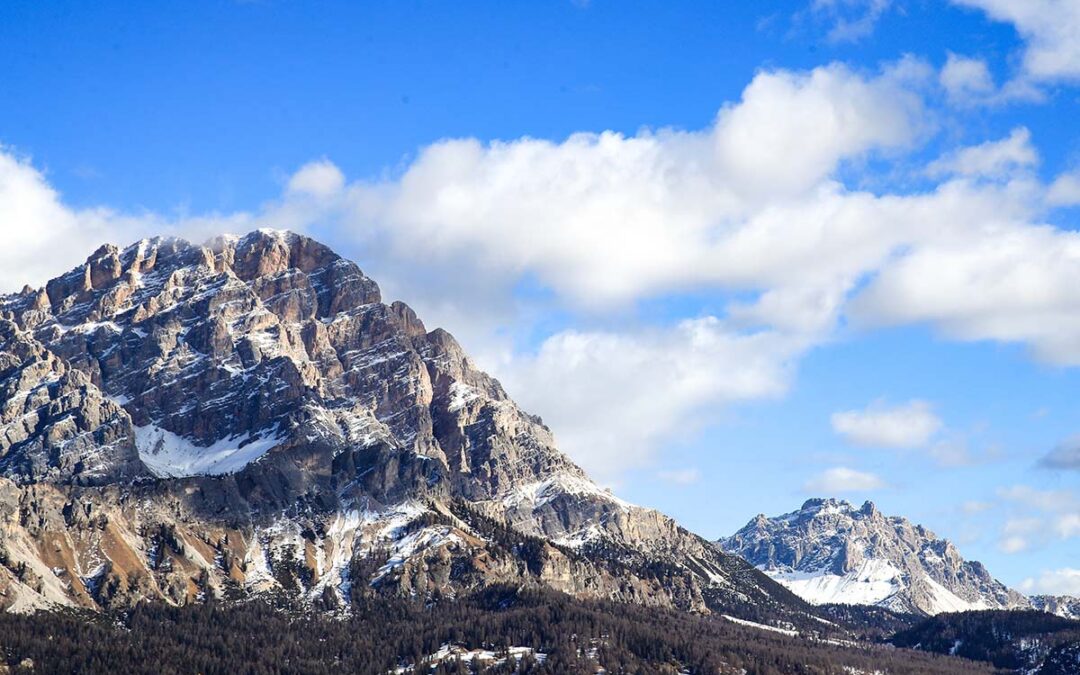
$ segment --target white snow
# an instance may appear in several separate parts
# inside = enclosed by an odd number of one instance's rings
[[[803,599],[813,604],[839,603],[852,604],[876,604],[888,598],[904,587],[900,570],[887,561],[881,560],[867,560],[850,572],[842,576],[824,572],[805,572],[765,570],[767,574]]]
[[[552,541],[557,545],[575,549],[582,547],[586,543],[602,538],[604,533],[603,529],[597,523],[592,523],[578,530],[555,539]]]
[[[825,572],[807,572],[762,569],[771,577],[808,602],[815,604],[833,603],[888,606],[887,600],[908,587],[902,572],[888,561],[871,559],[865,561],[849,573],[841,576]],[[931,599],[927,610],[932,614],[986,609],[992,606],[984,600],[973,602],[962,599],[927,575],[921,575],[918,580],[929,588]]]
[[[529,506],[534,510],[546,504],[561,495],[565,494],[596,497],[615,504],[628,511],[632,505],[616,497],[610,492],[601,488],[586,478],[561,471],[544,480],[525,484],[506,494],[502,500],[505,507]]]
[[[727,620],[740,625],[751,627],[759,629],[783,634],[794,637],[799,635],[798,631],[780,628],[734,617],[723,613],[722,617]]]
[[[448,407],[449,411],[454,412],[462,409],[470,402],[480,397],[480,394],[473,388],[461,382],[455,382],[450,385],[449,392],[451,396],[451,400]]]
[[[930,609],[932,614],[947,612],[956,612],[986,609],[990,607],[985,601],[971,602],[962,599],[931,578],[925,576],[925,581],[930,588],[933,596]]]
[[[284,440],[276,435],[263,438],[247,436],[224,438],[209,446],[200,446],[185,438],[155,425],[135,426],[136,444],[140,458],[152,473],[160,477],[183,477],[197,475],[222,475],[236,472],[263,455]]]
[[[434,669],[442,662],[459,660],[463,663],[470,664],[476,659],[487,666],[501,665],[507,660],[501,657],[501,653],[486,649],[470,649],[457,645],[443,644],[438,651],[425,658],[430,664],[430,669]],[[541,663],[546,659],[546,654],[529,647],[512,646],[506,649],[509,657],[519,662],[526,654],[533,654],[537,661]],[[397,667],[393,672],[398,675],[414,672],[415,665]]]
[[[371,582],[377,581],[393,570],[404,565],[406,561],[418,553],[432,548],[453,543],[463,543],[460,537],[452,532],[449,527],[443,526],[439,527],[426,527],[416,532],[407,535],[393,542],[389,552],[390,556],[388,560],[378,571]]]

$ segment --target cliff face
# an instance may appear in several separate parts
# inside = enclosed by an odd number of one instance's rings
[[[81,266],[45,285],[0,299],[0,593],[0,603],[20,609],[52,603],[102,606],[151,597],[178,603],[282,588],[318,602],[342,602],[356,589],[411,594],[448,593],[496,582],[540,583],[575,594],[709,611],[716,608],[757,617],[802,615],[804,604],[740,560],[724,554],[661,514],[625,503],[597,486],[555,446],[551,433],[537,418],[519,409],[496,380],[478,370],[448,332],[428,329],[404,303],[383,304],[378,286],[356,266],[316,241],[288,232],[261,231],[196,245],[177,239],[148,239],[123,249],[103,245]]]
[[[1032,606],[1035,609],[1060,616],[1064,618],[1080,620],[1080,598],[1066,595],[1057,596],[1047,595],[1034,595],[1029,598]]]
[[[759,515],[735,534],[716,543],[725,551],[739,555],[811,603],[838,603],[879,605],[896,611],[931,614],[979,609],[999,609],[1029,606],[1027,598],[993,578],[981,563],[964,560],[953,545],[903,518],[882,515],[870,501],[860,508],[836,499],[811,499],[797,511],[772,518]]]

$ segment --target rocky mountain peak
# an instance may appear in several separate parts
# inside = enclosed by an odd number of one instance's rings
[[[37,288],[0,298],[0,549],[0,604],[24,609],[50,603],[108,607],[150,597],[180,603],[226,594],[284,590],[314,601],[340,603],[356,588],[423,596],[496,583],[541,584],[576,594],[708,611],[712,608],[756,618],[805,616],[806,606],[769,579],[658,513],[625,503],[597,486],[557,448],[550,429],[515,404],[496,380],[478,369],[449,332],[428,328],[407,304],[383,302],[378,286],[354,264],[313,239],[291,232],[260,230],[241,236],[219,236],[201,245],[172,237],[152,237],[127,246],[102,245],[83,264]]]
[[[981,563],[965,561],[953,544],[905,518],[881,514],[869,500],[858,508],[842,499],[808,499],[798,511],[771,518],[757,517],[733,535],[717,542],[722,549],[738,554],[810,602],[821,603],[874,604],[901,611],[930,614],[969,609],[1027,606],[1025,597],[994,580]]]

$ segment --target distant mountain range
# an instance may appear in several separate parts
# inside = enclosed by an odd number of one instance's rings
[[[953,544],[902,517],[882,515],[871,501],[859,507],[838,499],[810,499],[799,510],[771,518],[760,514],[736,533],[716,543],[723,550],[743,558],[812,604],[836,603],[880,606],[894,611],[930,615],[946,612],[994,609],[1026,609],[1034,607],[1069,618],[1077,618],[1080,601],[1066,597],[1039,596],[1031,599],[997,581],[980,562],[965,561]]]

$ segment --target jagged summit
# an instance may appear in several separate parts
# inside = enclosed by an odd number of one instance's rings
[[[815,498],[807,500],[798,511],[771,518],[759,515],[735,534],[717,542],[722,549],[741,556],[810,602],[878,605],[899,611],[932,614],[948,611],[1029,606],[1026,598],[993,579],[981,563],[964,560],[951,542],[937,537],[934,533],[901,517],[885,516],[868,500],[860,508],[844,500]]]
[[[81,265],[44,285],[0,298],[0,562],[0,604],[22,610],[49,603],[110,606],[152,597],[178,603],[278,589],[321,603],[342,603],[359,589],[411,595],[450,594],[491,583],[539,584],[581,595],[708,611],[717,609],[758,620],[805,617],[806,605],[767,578],[656,512],[627,504],[597,486],[557,448],[550,430],[515,404],[496,380],[477,369],[450,333],[428,329],[406,304],[383,302],[378,286],[354,264],[313,239],[290,232],[261,230],[242,236],[219,236],[200,246],[177,238],[149,238],[126,247],[102,245]]]
[[[860,508],[843,499],[831,498],[808,498],[796,513],[802,514],[811,513],[821,516],[842,513],[856,513],[868,516],[878,513],[876,505],[872,501],[866,500]],[[758,518],[769,520],[764,514],[759,514]]]

